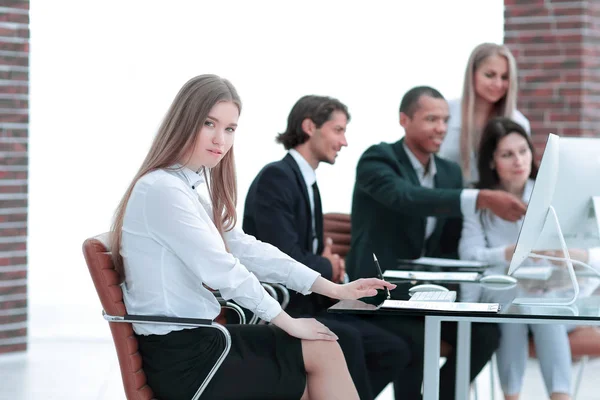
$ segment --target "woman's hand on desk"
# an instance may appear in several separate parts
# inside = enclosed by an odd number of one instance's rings
[[[336,284],[321,277],[318,277],[311,287],[311,291],[315,292],[334,299],[358,299],[364,297],[371,297],[377,295],[377,289],[382,289],[387,288],[390,290],[396,288],[396,285],[377,278],[365,278],[356,280],[346,284]]]
[[[346,284],[338,285],[338,299],[357,299],[365,297],[371,297],[377,295],[377,289],[382,289],[387,288],[388,290],[392,290],[396,288],[396,285],[376,278],[367,278],[365,279],[359,279]]]
[[[271,323],[279,327],[291,336],[301,339],[310,340],[320,340],[335,341],[339,339],[329,328],[313,318],[292,318],[284,311],[283,311],[270,321]]]
[[[388,290],[392,290],[396,288],[396,285],[376,278],[368,278],[364,279],[359,279],[346,284],[337,285],[337,296],[332,297],[338,299],[357,299],[365,297],[371,297],[377,295],[377,290],[387,288]]]

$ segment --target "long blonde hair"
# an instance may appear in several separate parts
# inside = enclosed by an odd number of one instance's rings
[[[463,176],[467,181],[470,177],[470,168],[471,154],[475,146],[476,149],[479,143],[474,143],[474,137],[476,129],[474,120],[475,98],[476,100],[475,85],[475,73],[482,63],[489,57],[495,55],[503,56],[508,61],[509,85],[506,95],[494,105],[490,118],[497,116],[501,116],[511,118],[516,108],[517,94],[517,68],[515,59],[509,49],[505,46],[492,43],[484,43],[477,46],[470,55],[465,73],[462,98],[461,103],[461,128],[460,143],[461,165]]]
[[[168,168],[177,163],[185,164],[184,157],[191,155],[201,128],[213,106],[219,102],[232,101],[241,113],[241,101],[233,85],[227,80],[215,75],[200,75],[191,79],[183,86],[175,97],[159,129],[147,155],[120,202],[116,210],[111,230],[112,234],[112,256],[114,264],[122,279],[124,278],[123,261],[120,252],[122,230],[125,211],[135,184],[143,176],[155,170]],[[237,189],[233,148],[231,148],[218,165],[211,169],[210,174],[204,174],[210,177],[209,191],[213,207],[213,216],[214,222],[221,235],[235,226],[237,219],[236,211]]]

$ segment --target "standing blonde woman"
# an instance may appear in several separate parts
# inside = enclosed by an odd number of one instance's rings
[[[359,399],[335,335],[324,325],[313,319],[294,319],[282,310],[279,304],[264,291],[259,280],[282,283],[301,293],[315,292],[337,299],[352,299],[376,295],[376,289],[395,286],[377,279],[362,279],[343,285],[335,284],[271,246],[246,235],[236,223],[236,186],[233,145],[241,104],[238,94],[230,82],[215,75],[200,75],[188,81],[177,94],[160,127],[148,154],[125,194],[116,212],[113,227],[113,253],[115,264],[124,277],[124,302],[129,313],[213,319],[219,314],[220,305],[206,286],[219,290],[224,298],[233,299],[272,325],[226,325],[232,337],[232,346],[229,354],[203,394],[205,398],[237,399]],[[216,331],[196,328],[186,329],[177,326],[132,324],[137,335],[149,385],[160,399],[188,399],[192,397],[212,367],[224,344]]]
[[[448,102],[450,117],[447,134],[441,146],[439,156],[457,162],[461,167],[463,174],[463,180],[466,186],[478,181],[477,162],[477,151],[483,129],[489,120],[495,117],[506,117],[511,119],[522,126],[530,136],[530,124],[523,114],[516,109],[517,95],[517,68],[515,60],[509,49],[505,46],[492,43],[484,43],[477,46],[470,55],[465,73],[462,98]]]

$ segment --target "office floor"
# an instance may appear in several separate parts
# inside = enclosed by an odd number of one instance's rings
[[[115,353],[107,326],[98,313],[91,316],[84,310],[72,309],[68,315],[48,312],[40,308],[32,310],[30,327],[31,333],[29,350],[25,353],[0,356],[0,400],[63,400],[67,399],[88,400],[118,400],[125,399],[121,386],[120,374]],[[598,399],[598,390],[600,386],[596,378],[600,375],[600,360],[592,360],[586,367],[578,400],[587,400]],[[544,390],[541,375],[536,361],[529,360],[522,399],[543,399]],[[478,378],[479,400],[490,400],[490,385],[489,370],[487,366]],[[376,400],[393,400],[393,395],[390,385]],[[496,399],[502,399],[499,388],[496,386]],[[575,364],[573,369],[574,375],[579,364]]]

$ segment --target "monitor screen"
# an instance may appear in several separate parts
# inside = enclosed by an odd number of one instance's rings
[[[600,238],[598,228],[598,222],[593,206],[593,198],[600,195],[600,138],[565,138],[550,134],[535,183],[526,214],[524,218],[513,257],[510,264],[509,275],[515,271],[533,250],[555,250],[561,248],[558,232],[554,222],[546,217],[551,205],[557,215],[562,233],[568,247],[586,248],[600,246]]]

